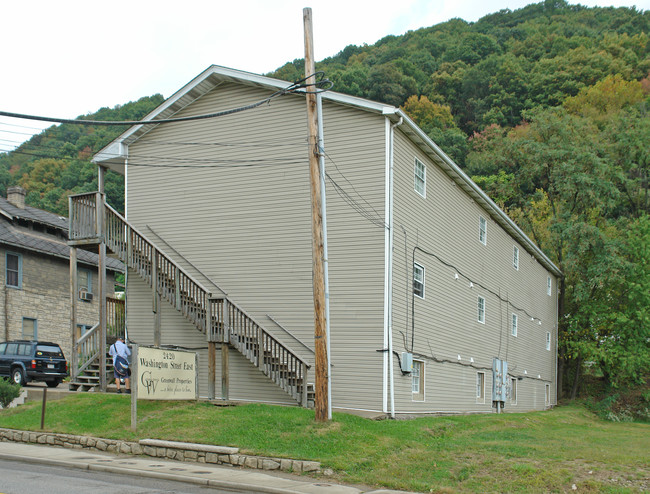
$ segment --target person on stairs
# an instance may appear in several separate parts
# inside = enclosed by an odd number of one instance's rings
[[[124,379],[126,388],[126,393],[131,394],[130,385],[130,378],[131,372],[129,366],[128,358],[131,354],[131,351],[125,343],[123,337],[118,337],[117,341],[109,348],[109,355],[113,357],[113,364],[115,381],[117,389],[117,393],[122,393],[120,386],[121,379]]]

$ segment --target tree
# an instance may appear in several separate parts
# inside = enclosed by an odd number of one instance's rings
[[[432,102],[425,96],[418,97],[414,95],[407,99],[403,108],[407,113],[427,134],[430,138],[454,160],[462,166],[469,149],[466,136],[456,125],[449,106],[437,104]]]

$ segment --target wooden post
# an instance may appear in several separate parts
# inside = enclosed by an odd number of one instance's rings
[[[152,290],[152,306],[154,317],[153,345],[156,347],[160,347],[161,341],[161,323],[160,296],[158,290],[158,277],[157,273],[158,269],[157,254],[156,250],[152,248],[151,276]]]
[[[230,329],[230,305],[228,299],[224,298],[223,307],[223,322],[222,320],[223,328],[221,351],[221,370],[222,392],[222,400],[229,400],[229,344],[228,346]]]
[[[211,400],[215,399],[216,393],[216,343],[213,341],[209,341],[208,344],[208,398]]]
[[[106,393],[107,386],[106,363],[107,326],[106,295],[106,245],[103,239],[99,245],[99,262],[98,291],[100,334],[99,336],[100,340],[99,350],[100,356],[100,390]]]
[[[77,335],[76,313],[77,301],[78,297],[77,293],[78,289],[77,284],[77,247],[70,247],[70,318],[72,345],[71,364],[70,374],[72,382],[76,381],[77,376],[78,360]]]
[[[131,430],[135,432],[137,428],[137,407],[138,385],[139,385],[138,378],[138,345],[134,344],[132,349],[131,370],[130,389],[131,387]]]
[[[211,294],[206,294],[207,305],[206,306],[206,335],[208,342],[208,397],[211,401],[215,398],[216,390],[216,345],[214,339],[214,334],[212,324],[212,305]]]
[[[313,86],[308,86],[306,95],[309,130],[309,155],[310,177],[312,224],[312,264],[314,309],[315,365],[315,421],[324,422],[328,420],[328,380],[327,343],[325,309],[324,269],[323,265],[324,255],[319,158],[317,104],[315,92],[317,88]],[[313,53],[313,34],[311,8],[304,8],[303,13],[305,40],[305,72],[307,84],[314,84],[316,80],[315,74],[315,63]]]

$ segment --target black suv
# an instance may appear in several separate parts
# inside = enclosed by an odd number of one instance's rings
[[[22,386],[31,381],[44,381],[50,387],[56,387],[68,374],[67,362],[59,345],[55,343],[23,340],[16,340],[8,342],[0,343],[0,376],[10,377],[12,381]]]

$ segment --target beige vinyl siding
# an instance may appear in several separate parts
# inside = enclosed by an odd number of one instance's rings
[[[267,106],[221,118],[158,126],[129,147],[127,178],[127,218],[173,258],[181,254],[281,341],[313,361],[313,354],[300,346],[266,315],[270,316],[309,347],[313,349],[313,320],[310,201],[305,100],[289,94]],[[382,361],[383,327],[384,231],[355,212],[327,183],[333,379],[333,406],[381,410]],[[368,201],[384,218],[384,118],[325,102],[324,119],[328,174],[358,202]],[[269,92],[239,85],[223,84],[176,115],[202,114],[247,104],[267,96]],[[231,396],[254,396],[260,391],[239,367],[232,364]],[[203,163],[203,168],[151,168],[136,165],[148,163],[169,164],[172,157],[176,163]],[[202,277],[200,281],[216,294],[221,291]],[[177,143],[211,143],[200,147]],[[147,314],[147,306],[133,309]],[[267,386],[275,392],[275,385],[267,380]],[[165,242],[157,242],[152,230]]]
[[[530,379],[538,376],[555,386],[555,352],[545,350],[546,331],[556,335],[556,298],[546,295],[547,270],[507,233],[439,168],[399,132],[399,126],[395,138],[394,220],[395,224],[394,278],[393,297],[395,351],[411,350],[411,302],[412,252],[416,245],[440,258],[416,252],[414,261],[426,268],[426,300],[415,298],[415,324],[414,353],[428,356],[425,403],[413,403],[410,397],[410,378],[395,375],[397,411],[491,411],[492,359],[496,356],[508,361],[510,374],[527,375],[518,388],[518,410],[544,408],[544,403],[531,397],[538,387],[544,391],[544,382]],[[427,165],[426,200],[413,190],[413,169],[415,157]],[[486,372],[486,399],[484,405],[475,403],[475,376],[478,369]],[[487,245],[479,242],[479,215],[487,219]],[[478,296],[485,298],[485,325],[477,321]],[[511,312],[519,315],[518,337],[510,336]],[[513,244],[520,249],[519,271],[512,267]],[[512,306],[517,306],[542,321],[540,325]],[[402,334],[408,335],[408,348],[404,348]],[[478,284],[502,296],[503,301]],[[462,275],[474,281],[473,289]],[[441,364],[433,359],[450,361]],[[555,294],[556,280],[552,277]],[[458,271],[459,279],[453,277]]]
[[[170,305],[163,302],[161,306],[161,345],[176,346],[197,352],[199,363],[199,397],[208,397],[208,345],[205,335],[198,330]],[[254,401],[281,404],[295,404],[291,397],[276,386],[269,386],[266,378],[262,373],[236,351],[231,349],[229,354],[230,378],[230,391],[229,399],[241,401]],[[127,300],[127,323],[129,330],[129,339],[143,345],[152,345],[154,317],[152,310],[152,299],[151,290],[137,274],[130,270],[129,274]],[[221,398],[221,355],[220,344],[217,344],[216,365],[216,398]]]

